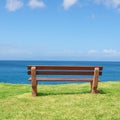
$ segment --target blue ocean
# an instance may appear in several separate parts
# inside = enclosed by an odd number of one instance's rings
[[[100,61],[0,61],[0,82],[3,83],[21,84],[29,84],[32,82],[28,81],[28,79],[29,77],[27,73],[27,66],[30,65],[65,65],[82,66],[94,66],[92,65],[97,66],[103,66],[103,73],[101,77],[100,76],[100,80],[103,82],[108,81],[120,81],[120,62],[110,62],[104,61],[106,62]],[[40,84],[63,84],[64,82],[60,83],[62,82],[51,82],[53,83],[49,82],[43,82]]]

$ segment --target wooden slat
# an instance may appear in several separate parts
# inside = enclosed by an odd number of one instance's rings
[[[78,81],[83,82],[92,82],[94,80],[91,78],[38,78],[35,80],[40,81],[50,81],[48,82],[53,81],[63,81],[76,82],[80,82]],[[32,79],[33,78],[29,78],[30,82]]]
[[[86,71],[82,72],[76,71],[77,72],[71,71],[72,72],[66,71],[36,71],[36,75],[94,75],[94,71],[92,72],[86,72],[88,71],[84,72]],[[31,71],[28,71],[29,76],[31,73]],[[102,75],[102,72],[99,72],[99,75]]]
[[[95,67],[99,67],[99,70],[102,70],[102,66],[36,66],[35,64],[36,69],[39,70],[94,70]],[[30,70],[32,66],[28,66],[28,70]]]

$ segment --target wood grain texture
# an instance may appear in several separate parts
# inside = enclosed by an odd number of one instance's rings
[[[83,72],[75,71],[36,71],[36,75],[94,75],[94,71],[81,71]],[[31,71],[28,71],[29,76],[31,73]],[[102,75],[102,72],[99,72],[99,75]]]
[[[98,82],[99,72],[99,68],[95,68],[94,73],[92,85],[92,93],[99,93],[98,89],[97,91],[98,86]]]
[[[32,65],[35,66],[36,68],[36,70],[94,70],[95,67],[99,67],[99,70],[102,70],[104,68],[101,66],[40,66]],[[28,70],[30,70],[32,66],[30,65],[29,67],[28,65]]]
[[[32,87],[32,96],[37,96],[37,87],[36,74],[36,67],[31,67],[31,75]]]
[[[76,82],[89,82],[93,81],[93,78],[36,78],[37,81],[63,81]],[[29,78],[30,82],[32,79],[33,78]]]

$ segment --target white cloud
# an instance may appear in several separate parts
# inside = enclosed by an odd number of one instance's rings
[[[102,4],[108,7],[110,7],[118,9],[120,5],[120,0],[93,0],[98,4]]]
[[[104,49],[102,52],[107,55],[118,56],[120,56],[120,51],[115,50],[111,49]]]
[[[89,50],[85,53],[88,53],[85,55],[94,55],[97,56],[95,55],[99,56],[97,55],[102,56],[120,56],[120,51],[119,50],[109,49],[104,49],[102,50]]]
[[[72,6],[76,4],[78,0],[63,0],[63,6],[65,10],[66,8],[66,10],[70,8]]]
[[[6,4],[5,8],[10,11],[16,11],[16,10],[21,8],[23,6],[23,2],[20,0],[7,0],[6,3]]]
[[[42,1],[34,0],[30,0],[28,4],[28,7],[29,5],[32,9],[37,8],[44,8],[45,7],[45,3]]]
[[[107,56],[112,56],[110,57],[114,56],[112,57],[116,56],[120,56],[120,51],[118,50],[111,49],[107,49],[97,50],[92,49],[90,50],[84,50],[78,51],[74,50],[70,50],[56,51],[53,52],[53,51],[50,53],[48,54],[55,54],[56,55],[57,54],[63,56],[61,55],[68,56],[102,56],[100,57]]]

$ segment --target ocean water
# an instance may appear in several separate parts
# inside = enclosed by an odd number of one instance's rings
[[[104,61],[106,62],[100,61],[0,61],[0,82],[5,83],[22,84],[29,84],[32,82],[28,81],[28,79],[29,77],[27,73],[27,66],[30,65],[66,65],[83,66],[103,66],[103,73],[101,77],[100,76],[100,80],[103,82],[108,81],[120,81],[120,62],[108,62]],[[41,82],[41,84],[62,84],[65,82]]]

